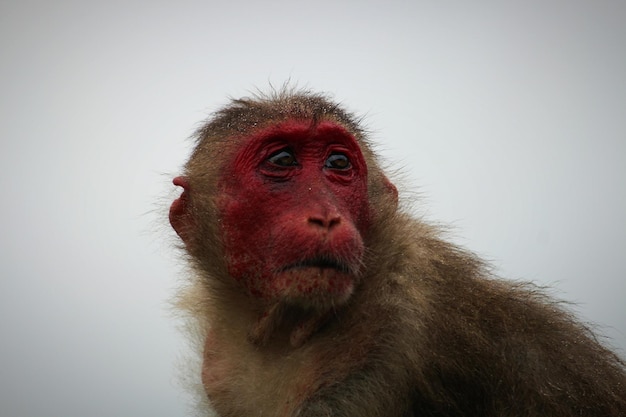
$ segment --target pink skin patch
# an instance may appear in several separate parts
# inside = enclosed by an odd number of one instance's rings
[[[364,251],[362,236],[369,224],[369,209],[367,189],[367,166],[355,138],[342,127],[332,122],[323,122],[313,128],[308,121],[291,120],[258,132],[248,138],[232,164],[225,166],[219,185],[220,194],[217,201],[223,242],[230,274],[254,296],[273,301],[286,300],[298,303],[341,303],[349,297],[353,290]],[[174,211],[185,204],[184,194],[171,206]]]

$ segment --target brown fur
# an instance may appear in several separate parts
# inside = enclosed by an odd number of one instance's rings
[[[480,259],[442,240],[438,230],[397,209],[395,190],[383,174],[357,120],[323,96],[304,92],[282,91],[271,95],[236,101],[219,112],[197,132],[198,144],[184,171],[191,185],[186,249],[196,274],[179,301],[195,322],[204,347],[203,383],[214,408],[223,416],[567,416],[626,416],[626,373],[623,361],[600,344],[588,329],[535,286],[494,279]],[[359,140],[369,168],[368,192],[375,211],[374,224],[365,237],[367,251],[359,286],[346,304],[321,315],[307,308],[279,306],[270,315],[269,330],[261,329],[260,343],[252,343],[249,336],[268,307],[241,291],[226,272],[216,231],[215,212],[216,185],[222,166],[231,162],[238,145],[254,130],[289,118],[338,121]],[[295,328],[305,322],[309,326],[299,344],[290,343]]]

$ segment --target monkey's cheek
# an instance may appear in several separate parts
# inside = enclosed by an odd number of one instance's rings
[[[352,294],[357,283],[357,277],[352,274],[346,273],[332,268],[304,267],[282,272],[274,276],[271,285],[271,291],[275,298],[306,307],[315,307],[326,308],[333,305],[340,305],[346,302]]]

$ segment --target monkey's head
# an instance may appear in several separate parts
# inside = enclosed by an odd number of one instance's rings
[[[207,273],[210,278],[233,284],[254,299],[323,309],[345,303],[359,283],[367,245],[367,237],[386,203],[380,200],[392,200],[395,210],[396,190],[380,171],[355,119],[322,96],[307,94],[282,92],[274,96],[232,101],[231,105],[220,111],[198,131],[198,143],[186,167],[185,175],[175,179],[174,184],[183,187],[183,193],[170,207],[170,221],[198,268]]]

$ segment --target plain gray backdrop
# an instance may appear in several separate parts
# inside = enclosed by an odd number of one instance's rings
[[[192,144],[187,139],[202,120],[228,100],[290,80],[293,84],[330,93],[350,109],[364,116],[388,168],[403,172],[395,178],[410,198],[418,197],[415,213],[452,227],[449,238],[491,261],[500,276],[551,285],[553,295],[576,304],[571,307],[624,355],[626,348],[626,3],[619,1],[436,2],[432,1],[106,1],[0,1],[0,190],[0,414],[5,417],[183,416],[193,402],[177,384],[177,364],[187,353],[167,303],[183,280],[184,266],[166,219],[168,203],[178,194],[169,181],[179,173]]]

